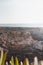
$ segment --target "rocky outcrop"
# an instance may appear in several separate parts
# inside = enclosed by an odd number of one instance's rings
[[[18,56],[20,60],[24,58],[25,57],[29,57],[30,60],[33,59],[34,56],[38,56],[39,60],[42,59],[43,59],[43,28],[17,28],[13,27],[15,28],[9,27],[0,27],[0,51],[2,47],[4,51],[8,51],[8,59],[11,55],[16,56]]]

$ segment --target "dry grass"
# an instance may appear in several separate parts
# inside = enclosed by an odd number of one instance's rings
[[[30,64],[29,63],[29,59],[27,58],[25,58],[23,62],[21,61],[20,63],[19,60],[16,56],[14,61],[14,57],[12,56],[9,62],[10,64],[11,65],[39,65],[38,62],[38,58],[36,57],[34,57],[34,62]],[[7,61],[6,62],[7,53],[6,52],[4,53],[2,49],[0,52],[0,65],[9,65]],[[43,65],[43,60],[41,60],[40,63],[40,65]]]

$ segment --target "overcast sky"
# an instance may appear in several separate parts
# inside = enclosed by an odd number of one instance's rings
[[[21,23],[34,24],[42,25],[43,23],[43,0],[0,0],[0,21],[1,25],[3,23]]]

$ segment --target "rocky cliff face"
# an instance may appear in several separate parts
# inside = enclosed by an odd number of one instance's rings
[[[24,58],[25,57],[29,57],[30,60],[33,59],[34,56],[38,56],[39,60],[42,59],[43,59],[43,28],[21,28],[17,27],[19,28],[11,27],[0,27],[0,51],[2,47],[4,51],[8,51],[8,59],[11,55],[18,56],[20,60]]]

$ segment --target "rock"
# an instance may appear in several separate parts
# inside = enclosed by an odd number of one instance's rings
[[[37,28],[33,29],[30,31],[31,33],[32,38],[39,41],[43,41],[43,28]]]
[[[38,41],[37,43],[33,44],[33,47],[41,51],[43,51],[43,41]]]
[[[42,56],[43,58],[43,29],[39,28],[18,28],[12,27],[14,28],[10,27],[0,27],[0,48],[3,48],[3,50],[8,51],[8,58],[13,55],[13,56],[17,56],[21,59],[20,60],[24,58],[25,57],[29,57],[30,60],[34,58],[34,56],[38,56],[39,60],[42,59],[43,59]],[[40,57],[40,58],[39,59],[39,57]]]

